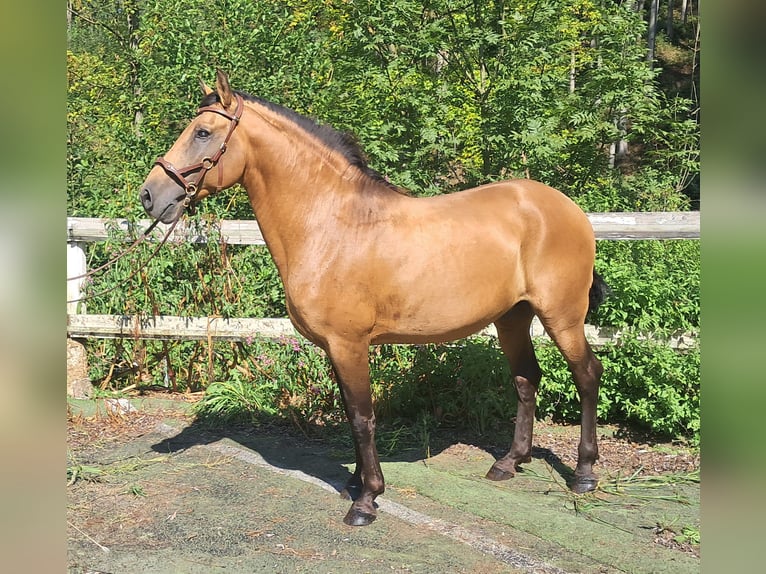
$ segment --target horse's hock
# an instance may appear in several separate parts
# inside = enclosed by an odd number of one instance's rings
[[[67,337],[67,395],[76,398],[89,398],[92,393],[93,387],[88,375],[87,354],[83,343],[77,340]]]

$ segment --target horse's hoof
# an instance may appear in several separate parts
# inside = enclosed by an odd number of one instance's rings
[[[572,491],[578,494],[582,494],[596,490],[598,483],[598,479],[594,477],[577,477],[572,480],[569,486]]]
[[[488,480],[498,481],[507,480],[513,477],[515,473],[492,466],[485,476]]]
[[[358,510],[352,507],[345,516],[343,520],[344,523],[350,526],[365,526],[371,524],[376,519],[376,515]]]

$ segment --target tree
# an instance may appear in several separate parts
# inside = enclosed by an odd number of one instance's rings
[[[648,46],[646,59],[653,66],[655,51],[655,47],[657,27],[657,17],[659,9],[659,0],[650,0],[649,11],[649,22],[647,32],[647,44]]]
[[[667,182],[680,170],[695,169],[693,153],[683,160],[675,150],[656,147],[687,139],[695,146],[696,137],[684,118],[684,102],[667,98],[657,89],[656,75],[646,63],[647,46],[639,36],[644,16],[631,3],[602,0],[524,1],[397,0],[388,3],[305,0],[209,3],[201,0],[107,1],[70,0],[70,162],[70,204],[74,213],[94,214],[86,204],[123,213],[140,213],[140,207],[130,199],[156,156],[169,146],[198,103],[197,81],[219,67],[227,70],[238,87],[357,134],[374,167],[418,195],[440,193],[506,177],[527,176],[547,182],[578,198],[609,186],[619,191],[623,174]],[[230,216],[249,216],[247,203],[235,201]],[[115,199],[114,188],[127,190]]]

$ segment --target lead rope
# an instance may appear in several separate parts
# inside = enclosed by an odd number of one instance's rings
[[[141,243],[147,239],[149,234],[159,222],[157,218],[130,247],[106,263],[92,270],[80,275],[67,278],[67,282],[73,280],[90,277],[112,265],[117,261],[125,256]],[[181,218],[180,215],[169,227],[161,241],[146,260],[140,265],[127,277],[123,283],[129,282],[142,270],[146,268],[146,266],[154,257],[158,253],[160,248],[165,244]],[[109,293],[124,285],[120,283],[108,289],[71,300],[67,300],[67,304],[92,299]]]
[[[155,219],[149,227],[143,232],[141,236],[134,241],[127,249],[102,265],[85,273],[75,276],[66,278],[68,281],[90,277],[113,264],[121,258],[125,256],[147,238],[149,233],[156,227],[160,220]]]

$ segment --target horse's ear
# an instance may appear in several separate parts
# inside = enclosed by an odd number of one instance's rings
[[[233,100],[233,95],[229,83],[227,75],[219,69],[216,74],[216,87],[219,97],[224,108],[228,108]]]
[[[199,84],[204,96],[206,96],[212,93],[213,92],[212,88],[210,88],[200,77]]]

